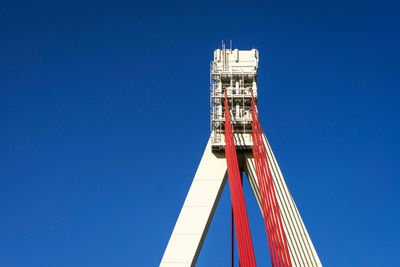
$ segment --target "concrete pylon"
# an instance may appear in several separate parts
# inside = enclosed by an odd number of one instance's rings
[[[227,179],[227,168],[225,154],[212,152],[210,139],[209,139],[205,150],[194,178],[174,228],[161,262],[160,266],[164,267],[181,266],[194,266],[198,257],[212,219]]]
[[[317,267],[322,266],[317,254],[284,179],[280,169],[266,137],[259,126],[258,115],[258,88],[257,83],[259,54],[257,49],[248,50],[226,49],[223,44],[222,49],[214,50],[214,59],[211,63],[210,74],[210,126],[211,134],[194,178],[163,256],[160,266],[164,267],[173,266],[194,266],[198,257],[227,179],[227,161],[224,150],[228,148],[228,153],[236,150],[239,168],[246,172],[248,179],[261,211],[273,214],[264,216],[268,235],[274,233],[281,241],[272,240],[270,245],[280,254],[283,266],[308,267]],[[263,185],[266,173],[264,166],[256,167],[260,176],[258,180],[253,153],[258,156],[256,162],[260,166],[260,147],[262,147],[262,160],[261,165],[268,161],[271,176],[268,170],[268,188],[273,190],[266,192]],[[232,172],[232,166],[238,167],[236,163],[230,165],[230,172],[235,179],[239,170]],[[263,203],[260,196],[259,179],[261,184]],[[237,227],[237,233],[243,234],[247,231],[242,231]],[[245,219],[234,220],[238,222],[247,221],[247,214]],[[275,216],[275,225],[271,220],[271,216]],[[225,143],[225,133],[229,137]],[[238,195],[234,193],[233,200]],[[277,258],[270,257],[275,262]],[[242,191],[240,195],[243,200]]]
[[[225,154],[213,151],[209,140],[198,168],[184,203],[162,259],[160,266],[164,267],[179,266],[195,266],[197,260],[227,179],[227,170]],[[264,143],[266,147],[274,185],[277,192],[279,210],[282,216],[283,224],[288,243],[289,252],[293,262],[293,266],[304,267],[314,266],[318,267],[322,265],[317,254],[300,215],[283,177],[282,173],[269,144],[267,139],[264,133]],[[258,184],[255,171],[253,153],[238,152],[238,157],[240,168],[244,170],[248,179],[253,192],[262,213]]]

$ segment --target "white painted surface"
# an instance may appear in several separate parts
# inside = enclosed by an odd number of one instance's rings
[[[263,137],[266,150],[267,150],[268,160],[277,197],[278,204],[282,219],[283,226],[288,244],[289,251],[292,261],[293,266],[298,267],[318,267],[322,265],[317,254],[293,199],[287,186],[277,162],[264,133]],[[262,213],[257,179],[256,175],[253,155],[250,152],[244,155],[246,164],[245,169],[248,178]]]
[[[195,266],[199,254],[213,216],[227,179],[227,170],[225,154],[213,154],[209,140],[194,179],[191,186],[162,259],[160,266],[164,267],[175,266]],[[294,267],[318,267],[322,266],[311,240],[283,177],[282,173],[266,138],[264,134],[264,142],[268,155],[268,159],[277,196],[278,205],[281,213],[283,225],[288,244],[289,251],[292,261]],[[238,157],[240,168],[244,169],[246,173],[262,213],[259,193],[258,184],[254,167],[254,161],[252,153],[246,152],[238,152]]]
[[[214,154],[211,150],[211,144],[209,140],[197,171],[177,221],[162,259],[160,266],[164,267],[171,266],[194,266],[196,262],[206,235],[226,181],[227,177],[227,168],[225,154]]]

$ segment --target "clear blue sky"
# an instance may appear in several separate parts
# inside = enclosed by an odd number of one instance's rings
[[[157,266],[161,258],[209,136],[209,65],[213,52],[223,40],[233,40],[234,48],[245,49],[257,48],[260,52],[259,83],[259,102],[260,118],[294,198],[324,266],[400,266],[400,225],[399,171],[400,135],[399,114],[400,6],[394,1],[265,1],[214,2],[118,1],[3,1],[0,7],[0,265],[6,267],[50,267]],[[230,191],[225,190],[198,261],[198,266],[227,266],[229,262]],[[258,208],[245,183],[245,192],[258,265],[269,266],[266,234]]]

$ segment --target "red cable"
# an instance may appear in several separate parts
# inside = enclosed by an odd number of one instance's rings
[[[251,235],[249,227],[247,213],[244,200],[243,190],[239,183],[240,176],[237,159],[235,146],[233,137],[232,126],[230,120],[229,109],[227,101],[226,92],[225,92],[225,140],[226,144],[225,148],[228,170],[229,183],[231,191],[231,196],[236,230],[238,242],[239,254],[239,262],[241,266],[256,266],[253,247],[251,239]]]
[[[262,147],[262,154],[264,154],[264,162],[266,162],[267,166],[266,165],[268,181],[270,194],[272,197],[274,215],[275,223],[277,218],[278,218],[278,223],[277,228],[280,239],[280,247],[283,251],[284,256],[283,260],[285,264],[291,266],[287,245],[283,230],[282,222],[279,209],[277,202],[275,190],[273,185],[272,176],[269,167],[268,159],[267,158],[265,149],[262,138],[261,132],[258,123],[259,139],[262,143],[261,149]],[[283,247],[283,243],[285,243],[285,247]]]
[[[270,194],[272,198],[272,200],[274,215],[275,222],[278,223],[277,228],[280,241],[280,246],[284,255],[282,256],[284,256],[283,260],[287,266],[291,266],[291,264],[287,246],[286,239],[284,234],[282,222],[280,214],[279,207],[277,203],[276,195],[270,170],[268,160],[263,142],[258,120],[258,116],[257,118],[257,124],[259,139],[262,145],[261,146],[261,150],[264,157],[264,161],[266,164],[266,168],[268,180]]]
[[[254,99],[252,92],[252,114],[253,124],[252,122],[253,133],[252,135],[254,144],[253,145],[253,152],[255,160],[260,165],[256,171],[259,178],[260,193],[265,195],[265,185],[267,188],[267,203],[273,216],[264,216],[266,223],[268,226],[268,220],[271,221],[273,219],[276,229],[273,228],[274,236],[278,235],[277,240],[279,248],[278,254],[280,259],[278,260],[279,266],[281,262],[286,266],[292,266],[292,265],[285,235],[283,228],[279,207],[277,203],[276,194],[273,183],[272,177],[269,166],[268,159],[266,152],[258,119],[255,106]],[[266,203],[263,200],[262,204],[265,206]],[[267,181],[266,186],[264,183],[265,180]],[[273,260],[273,256],[271,253],[271,259]],[[265,175],[266,174],[267,179],[265,179]],[[272,204],[272,207],[268,204]],[[271,250],[271,244],[270,246],[270,252]],[[265,196],[263,198],[265,201]],[[266,219],[265,217],[270,218]]]
[[[234,222],[233,211],[233,207],[231,203],[231,267],[234,267]]]
[[[283,265],[287,266],[286,261],[285,252],[283,246],[283,242],[281,232],[279,225],[279,220],[277,215],[277,211],[276,206],[277,208],[276,198],[274,198],[273,190],[273,183],[270,174],[268,166],[265,166],[265,164],[261,164],[263,165],[263,171],[267,178],[267,190],[269,198],[273,223],[274,230],[274,234],[276,238],[278,249],[279,258],[278,261],[279,265]],[[261,148],[261,153],[262,163],[265,163],[267,159],[266,156],[262,140],[262,137],[257,117],[255,117],[256,127],[255,132],[256,130],[256,138],[258,143],[258,147]]]
[[[237,179],[236,174],[233,170],[235,169],[232,154],[232,147],[231,138],[229,138],[229,133],[230,135],[231,130],[228,124],[226,126],[226,150],[228,169],[228,175],[230,178],[229,180],[231,191],[233,207],[234,207],[234,217],[236,213],[237,220],[236,218],[235,222],[237,231],[238,244],[239,254],[244,255],[243,243],[240,241],[243,240],[243,233],[241,219],[242,218],[240,205],[238,205],[238,197],[236,181]],[[227,117],[230,115],[226,112],[230,112],[226,108],[225,112],[225,116]],[[247,258],[241,257],[241,262]]]
[[[279,207],[277,202],[275,189],[273,185],[272,175],[270,171],[268,160],[269,159],[265,158],[266,163],[269,174],[270,181],[271,183],[272,195],[275,201],[275,207],[277,215],[279,222],[279,226],[280,234],[282,238],[284,247],[285,259],[286,264],[287,262],[287,266],[292,266],[292,265],[289,253],[286,239],[284,231],[281,217]],[[266,154],[265,147],[263,145],[264,152],[266,156]]]
[[[264,194],[260,192],[261,201],[262,205],[263,215],[264,213],[264,219],[266,227],[267,233],[268,243],[271,244],[272,244],[270,227],[269,225],[269,221],[266,217],[268,213],[267,214],[267,210],[265,206],[265,194]],[[253,148],[253,152],[255,159],[255,165],[257,176],[260,176],[259,169],[258,155],[257,154],[256,148]],[[270,245],[269,247],[270,253],[272,259],[272,263],[273,267],[276,267],[276,264],[274,258],[275,252],[273,246]],[[259,183],[260,187],[261,186],[260,184],[260,180]]]
[[[241,254],[246,256],[244,257],[240,257],[240,262],[244,262],[245,265],[248,260],[246,246],[241,240],[245,240],[247,238],[246,231],[243,230],[243,208],[240,201],[237,201],[240,199],[240,195],[238,192],[238,179],[236,171],[231,172],[230,177],[233,177],[232,182],[234,186],[232,191],[234,195],[234,200],[237,212],[237,220],[235,220],[235,223],[238,224],[238,247],[240,245],[239,249]],[[229,156],[227,158],[230,162],[229,166],[234,170],[238,169],[237,164],[234,159],[233,154],[237,151],[235,151],[233,139],[232,129],[230,122],[230,120],[225,120],[227,121],[226,128],[226,136],[227,148]],[[226,108],[225,111],[225,117],[229,119],[229,109],[227,105],[227,101],[225,101]],[[228,171],[229,174],[229,168]]]
[[[277,238],[275,232],[273,229],[273,223],[271,217],[271,208],[269,196],[266,192],[265,176],[264,176],[261,159],[260,158],[259,143],[257,131],[255,127],[255,123],[256,119],[252,111],[253,123],[252,125],[254,130],[252,134],[254,142],[253,147],[253,152],[255,160],[257,177],[258,177],[260,193],[262,200],[262,204],[267,233],[267,236],[269,236],[270,248],[271,259],[274,266],[276,266],[276,261],[280,267],[281,264],[279,260],[280,254],[277,250]]]
[[[237,206],[238,201],[237,192],[235,184],[236,179],[235,176],[236,176],[234,172],[232,172],[233,166],[233,162],[231,154],[232,151],[231,146],[231,141],[229,137],[230,129],[228,123],[226,126],[226,133],[225,137],[226,147],[226,151],[228,170],[229,181],[231,190],[232,203],[234,210],[234,216],[236,216],[237,217],[235,221],[237,234],[238,243],[239,255],[244,255],[244,253],[243,246],[241,241],[243,238],[242,233],[243,233],[242,229],[240,209],[238,205]],[[229,116],[226,111],[225,109],[225,117]],[[245,259],[241,256],[240,261],[242,261]]]
[[[282,259],[281,240],[277,232],[277,222],[276,215],[273,208],[274,204],[271,194],[270,185],[270,181],[264,177],[266,177],[266,172],[262,153],[260,150],[261,144],[260,146],[259,132],[257,128],[255,128],[255,132],[256,136],[255,137],[258,153],[258,159],[260,163],[262,176],[261,174],[261,188],[263,192],[266,196],[265,200],[268,206],[269,213],[268,214],[268,219],[270,222],[270,230],[272,231],[272,235],[275,249],[275,256],[277,257],[276,261],[278,266],[283,266]]]
[[[242,242],[248,238],[247,233],[243,228],[243,208],[242,204],[240,200],[240,195],[238,192],[239,185],[238,184],[238,177],[235,171],[229,176],[234,178],[232,179],[234,186],[233,190],[235,201],[235,206],[237,206],[238,215],[237,216],[238,219],[234,221],[236,221],[238,225],[238,237],[239,235],[238,245],[240,241],[240,253],[245,256],[240,258],[240,262],[245,263],[241,265],[246,266],[249,260],[247,255],[246,242]],[[228,146],[230,165],[234,170],[237,169],[233,155],[234,150],[233,141],[230,137],[232,133],[231,125],[228,123],[226,131],[228,136],[226,137]],[[227,112],[225,113],[226,117],[229,117],[229,110],[226,108]]]
[[[265,225],[266,223],[267,236],[270,236],[270,253],[272,249],[271,257],[272,263],[275,267],[278,261],[278,266],[282,265],[279,260],[280,254],[277,247],[277,238],[275,232],[273,229],[273,222],[271,216],[271,211],[272,211],[269,197],[267,193],[265,181],[265,177],[263,171],[259,148],[259,142],[256,128],[254,128],[253,137],[254,142],[253,146],[254,150],[254,155],[256,166],[256,170],[259,183],[259,187],[262,200],[262,204],[264,215]],[[255,121],[254,115],[252,120]]]

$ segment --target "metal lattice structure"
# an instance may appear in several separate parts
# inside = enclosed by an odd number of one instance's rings
[[[210,103],[211,116],[210,120],[211,128],[211,142],[213,150],[223,150],[225,146],[224,135],[225,130],[224,126],[225,122],[225,117],[223,113],[224,107],[225,91],[231,108],[230,112],[236,147],[242,149],[251,149],[252,145],[252,141],[251,134],[252,130],[251,125],[251,93],[252,91],[257,102],[257,81],[258,59],[258,51],[255,49],[247,51],[227,49],[226,48],[214,50],[214,60],[211,64],[210,73]]]
[[[241,171],[245,172],[264,218],[270,252],[272,266],[277,267],[296,266],[322,266],[314,247],[283,177],[280,169],[258,119],[257,92],[257,76],[259,56],[257,50],[236,50],[223,48],[215,50],[210,72],[211,89],[210,94],[210,126],[211,134],[204,153],[162,259],[160,266],[194,266],[196,262],[225,184],[228,178],[231,197],[233,214],[232,219],[232,232],[234,223],[238,245],[240,266],[256,266],[254,254],[241,181]]]

